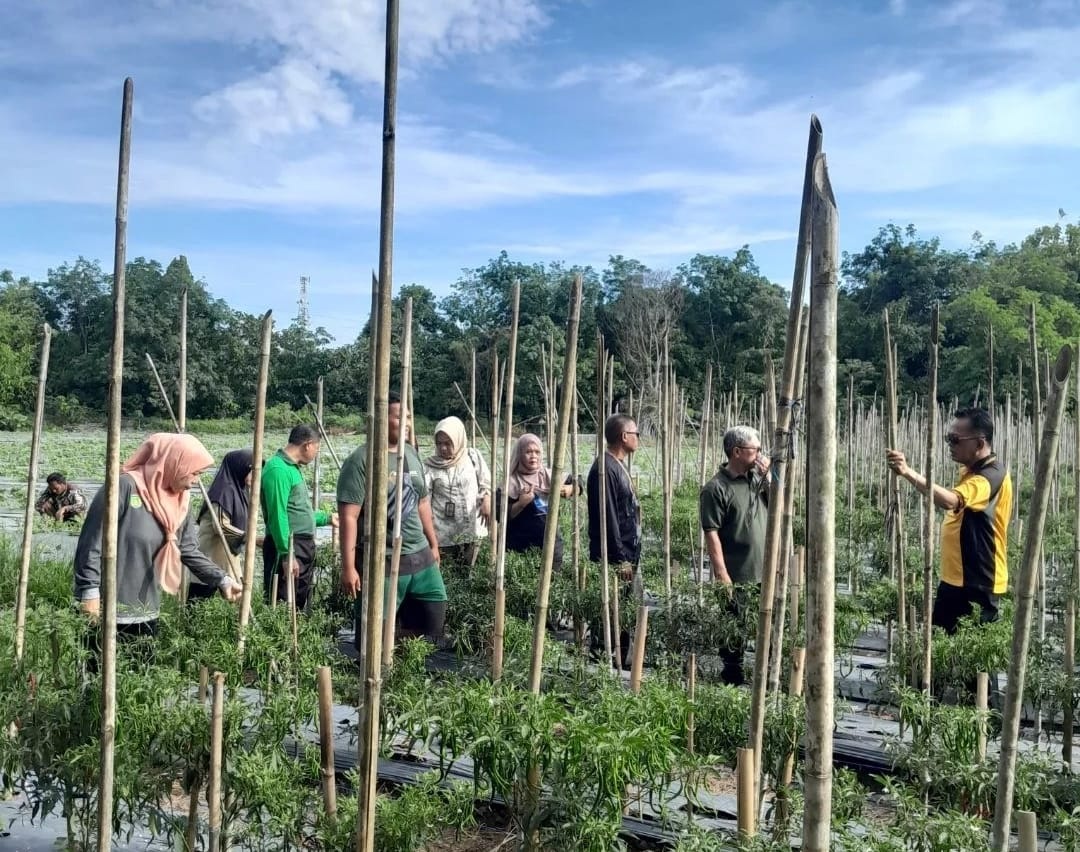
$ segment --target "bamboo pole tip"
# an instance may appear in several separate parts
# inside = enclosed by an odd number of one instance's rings
[[[264,323],[270,320],[272,315],[272,309],[269,309],[263,316],[263,321]]]
[[[828,173],[826,154],[821,152],[815,156],[813,168],[813,184],[815,195],[822,199],[827,201],[833,208],[837,207]]]
[[[815,113],[811,113],[810,120],[810,133],[816,136],[821,136],[823,133],[822,125],[819,117]]]
[[[1065,383],[1071,368],[1073,353],[1070,344],[1064,344],[1061,349],[1054,367],[1054,378],[1057,383]]]
[[[935,302],[932,307],[930,340],[932,345],[937,345],[940,334],[940,307],[939,303]]]

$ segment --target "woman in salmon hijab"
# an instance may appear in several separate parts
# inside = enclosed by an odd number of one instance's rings
[[[552,486],[550,469],[544,466],[541,439],[533,434],[527,433],[520,436],[515,444],[512,456],[507,497],[508,517],[506,532],[506,550],[520,552],[542,548],[548,513],[548,506]],[[561,497],[572,497],[576,491],[572,478],[568,477],[560,489]],[[554,564],[556,568],[561,567],[563,546],[561,536],[556,536]]]
[[[212,465],[213,457],[197,439],[187,434],[160,433],[149,436],[124,465],[118,482],[117,593],[117,634],[124,637],[153,636],[157,630],[161,592],[176,596],[185,566],[199,581],[219,590],[228,601],[239,600],[242,588],[200,550],[193,520],[189,516],[189,490],[201,473]],[[101,553],[106,488],[99,489],[90,506],[75,550],[74,596],[81,610],[96,621],[100,614]]]

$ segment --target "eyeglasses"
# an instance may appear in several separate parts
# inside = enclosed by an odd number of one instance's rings
[[[946,434],[945,440],[950,446],[954,446],[963,442],[981,439],[981,436],[960,436],[953,434]]]
[[[624,435],[628,435],[639,436],[640,433],[637,431],[624,431],[623,433]]]
[[[736,446],[736,448],[750,451],[754,453],[761,453],[761,447]]]

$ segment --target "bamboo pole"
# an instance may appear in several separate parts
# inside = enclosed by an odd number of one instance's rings
[[[324,419],[324,382],[323,377],[319,376],[316,382],[316,398],[314,408],[318,428],[329,448],[329,442],[326,437],[323,425]],[[321,452],[315,455],[312,466],[313,470],[312,503],[313,510],[318,511],[321,500]]]
[[[316,427],[320,435],[321,442],[328,450],[334,463],[336,468],[340,471],[342,464],[331,439],[325,427],[322,410],[322,397],[320,396],[318,403],[312,401],[306,393],[304,399],[315,420]],[[318,390],[321,395],[322,390],[320,377],[320,385]],[[315,461],[317,465],[320,456],[316,456]]]
[[[1017,811],[1018,827],[1018,852],[1038,852],[1038,834],[1036,813],[1029,811]]]
[[[755,795],[754,778],[756,760],[753,750],[748,748],[737,748],[736,774],[737,780],[737,820],[738,832],[741,837],[748,838],[756,833],[756,819],[757,799]]]
[[[788,570],[792,557],[794,506],[799,465],[793,463],[785,466],[783,473],[785,480],[783,484],[783,504],[779,558],[777,563],[770,643],[768,692],[774,693],[779,690],[780,674],[782,666],[783,634],[784,618],[787,604]],[[805,366],[808,337],[808,312],[803,311],[799,327],[796,349],[795,386],[795,400],[804,398]]]
[[[1021,566],[1017,584],[1012,646],[1002,722],[1002,731],[991,848],[995,852],[1007,852],[1014,792],[1017,745],[1030,639],[1034,592],[1048,506],[1049,490],[1067,394],[1064,386],[1072,364],[1073,351],[1067,345],[1062,347],[1057,359],[1048,393],[1045,423],[1040,441],[1040,447]]]
[[[790,813],[787,791],[792,782],[797,749],[797,745],[785,756],[780,771],[776,791],[776,795],[778,814],[778,822],[783,825],[787,823]],[[788,692],[790,696],[799,697],[803,695],[805,680],[805,669],[806,649],[802,647],[794,647],[792,653],[791,667]]]
[[[378,324],[379,328],[377,356],[374,363],[374,419],[369,428],[369,442],[373,448],[367,494],[378,495],[386,494],[388,482],[388,399],[389,395],[392,280],[398,43],[400,0],[386,0],[383,136],[379,262]],[[376,787],[379,753],[382,621],[383,617],[387,524],[385,511],[370,511],[371,539],[368,545],[368,593],[364,596],[366,645],[364,696],[360,726],[357,852],[373,852],[375,837]]]
[[[939,305],[935,303],[932,309],[929,345],[927,416],[925,476],[927,484],[923,520],[924,524],[923,549],[924,566],[923,583],[923,630],[922,689],[928,697],[931,691],[932,641],[932,626],[931,613],[935,564],[935,537],[936,509],[934,501],[934,470],[937,448],[937,399],[939,328]]]
[[[493,344],[491,351],[492,357],[491,380],[491,419],[492,439],[489,447],[490,457],[490,468],[492,480],[492,493],[490,499],[491,509],[488,532],[489,544],[489,558],[490,570],[494,573],[497,562],[500,523],[498,519],[501,508],[497,505],[494,484],[498,479],[497,456],[501,414],[500,409],[501,390],[499,357],[496,348]],[[503,504],[507,502],[503,493]]]
[[[258,526],[261,491],[261,475],[253,474],[250,492],[250,510],[246,527],[243,586],[240,611],[238,648],[242,659],[246,642],[246,632],[251,613],[258,531]],[[253,472],[261,472],[265,428],[266,394],[268,383],[273,324],[271,311],[267,311],[262,320],[259,373],[255,404],[255,415],[253,445]],[[287,570],[291,571],[291,566],[287,566]]]
[[[505,386],[504,416],[505,430],[503,453],[502,504],[499,509],[503,514],[503,522],[499,525],[495,579],[495,603],[492,657],[492,680],[496,682],[501,679],[504,653],[505,601],[505,567],[506,533],[508,524],[510,502],[508,497],[511,459],[513,444],[512,428],[513,424],[517,340],[518,336],[520,297],[520,282],[514,281],[511,294],[511,322]]]
[[[987,672],[978,672],[976,682],[976,707],[978,714],[977,747],[977,756],[980,763],[986,760],[987,738],[987,726],[989,707],[989,676]]]
[[[687,750],[692,756],[695,752],[695,738],[696,724],[695,711],[697,667],[696,653],[690,653],[688,663],[687,690],[690,707],[687,722]]]
[[[475,412],[477,403],[477,359],[475,346],[471,348],[470,392],[470,446],[476,447],[476,435],[477,425]]]
[[[223,745],[224,674],[215,671],[214,680],[211,719],[211,743],[208,785],[209,833],[208,849],[212,852],[223,852],[221,841],[222,802]]]
[[[110,358],[108,400],[108,421],[106,447],[105,496],[101,558],[101,701],[100,764],[97,835],[99,852],[110,852],[112,839],[115,730],[116,724],[116,618],[117,546],[119,503],[121,404],[123,380],[126,278],[126,236],[133,94],[133,81],[127,77],[124,82],[119,153],[114,248],[113,299],[113,338]]]
[[[33,527],[37,492],[36,483],[44,416],[45,393],[49,366],[52,330],[49,324],[45,322],[43,329],[35,410],[30,450],[20,565],[15,612],[16,619],[15,634],[15,659],[18,663],[23,657],[30,567],[32,559]]]
[[[992,417],[995,415],[996,398],[995,391],[994,343],[994,333],[992,323],[988,323],[988,398],[989,404],[988,409]]]
[[[581,557],[581,500],[573,500],[571,550],[571,562],[577,590],[579,594],[584,591],[585,583],[584,568]],[[570,414],[571,424],[571,473],[573,481],[577,484],[580,474],[578,413],[578,396],[575,382],[575,392],[572,397]],[[582,649],[584,646],[584,624],[580,616],[580,607],[575,607],[574,628],[575,641]]]
[[[402,531],[403,482],[406,475],[405,460],[405,425],[412,411],[404,412],[405,402],[409,397],[406,391],[411,385],[412,335],[412,319],[413,303],[410,295],[404,305],[401,376],[401,419],[402,427],[399,431],[397,447],[395,506],[390,570],[386,593],[387,607],[383,622],[382,666],[389,669],[393,661],[397,605],[397,588],[400,570],[401,551],[403,546]]]
[[[1065,694],[1073,696],[1075,689],[1075,656],[1077,597],[1080,592],[1080,370],[1078,370],[1075,386],[1075,395],[1077,416],[1074,431],[1073,459],[1074,463],[1074,541],[1073,560],[1067,589],[1063,644],[1065,683]],[[1074,741],[1075,708],[1072,701],[1065,701],[1063,708],[1062,745],[1062,758],[1066,773],[1071,771]]]
[[[296,576],[291,568],[295,561],[294,538],[290,531],[288,542],[287,566],[285,571],[288,602],[288,610],[290,625],[291,644],[293,661],[298,671],[299,658],[297,612],[296,591]]]
[[[560,506],[563,463],[567,442],[571,401],[576,389],[576,366],[582,295],[582,280],[580,275],[575,275],[571,294],[562,381],[563,385],[554,453],[551,459],[551,490],[541,560],[541,574],[538,588],[529,683],[530,690],[535,696],[540,694],[544,645],[545,641],[550,589]]]
[[[698,484],[699,488],[703,488],[709,478],[708,454],[709,446],[709,417],[711,412],[712,400],[713,365],[711,361],[707,364],[704,394],[702,409],[699,454]],[[705,547],[704,530],[699,523],[698,538],[698,559],[694,562],[695,580],[699,588],[699,601],[703,593],[703,588],[705,575],[704,564],[706,551]]]
[[[836,479],[836,353],[838,273],[838,234],[837,213],[824,154],[817,155],[814,167],[813,249],[808,393],[816,403],[811,407],[807,427],[807,444],[816,450],[808,460],[807,501],[808,506],[807,649],[807,733],[804,775],[805,807],[802,849],[806,852],[828,852],[830,847],[834,706],[835,501]]]
[[[889,556],[890,574],[897,586],[897,642],[902,652],[900,665],[902,679],[906,679],[907,665],[906,651],[907,577],[905,556],[903,546],[902,515],[903,510],[902,495],[897,475],[891,471],[888,475],[889,486],[890,548]],[[887,307],[883,312],[883,326],[884,330],[886,381],[885,398],[887,410],[887,439],[890,450],[899,447],[899,432],[896,349],[892,341],[889,313]]]
[[[630,688],[632,693],[637,695],[640,691],[648,625],[648,608],[642,604],[638,609],[634,640],[632,661],[631,665]]]
[[[1041,441],[1043,401],[1042,396],[1043,387],[1040,381],[1041,370],[1038,344],[1036,306],[1033,301],[1029,306],[1029,340],[1032,362],[1031,374],[1033,409],[1032,413],[1034,457],[1037,466]],[[1036,607],[1036,634],[1040,641],[1045,639],[1045,598],[1046,572],[1044,554],[1040,548],[1038,556],[1036,587],[1037,602]],[[1033,732],[1036,739],[1040,738],[1042,727],[1042,717],[1041,706],[1036,706]],[[1049,384],[1044,387],[1049,394]]]
[[[661,368],[662,379],[661,386],[661,410],[660,421],[662,425],[661,443],[662,465],[662,510],[663,514],[662,543],[666,598],[670,601],[672,588],[672,552],[671,529],[672,488],[671,475],[673,466],[672,461],[673,429],[672,431],[674,385],[670,363],[670,340],[665,332]]]
[[[336,784],[335,753],[333,723],[333,691],[331,670],[329,666],[319,666],[318,672],[319,731],[320,739],[321,765],[320,771],[324,802],[325,813],[331,821],[336,819],[337,806],[336,799]]]
[[[854,372],[848,375],[847,408],[847,437],[846,456],[847,462],[845,470],[846,476],[846,496],[847,516],[846,530],[849,579],[849,592],[854,598],[858,593],[858,570],[855,559],[854,540],[855,480],[855,424],[854,401]]]
[[[182,432],[186,431],[187,385],[188,335],[188,287],[184,286],[181,292],[180,323],[179,346],[180,344],[179,363],[178,392],[178,406],[177,417],[179,425],[178,431]]]
[[[612,601],[610,592],[607,528],[606,469],[607,459],[604,437],[603,413],[605,404],[606,357],[603,336],[598,333],[597,338],[596,372],[597,394],[596,440],[598,465],[598,497],[600,516],[599,520],[601,601],[605,658],[605,664],[609,669],[613,660],[613,628],[615,633],[615,645],[620,646],[619,626],[617,616],[612,622]],[[615,653],[620,653],[617,647]]]
[[[780,558],[784,476],[790,452],[797,354],[797,340],[806,288],[807,263],[811,234],[811,206],[813,195],[813,166],[822,144],[822,128],[817,116],[811,116],[793,281],[786,332],[785,347],[776,430],[771,450],[772,464],[770,479],[769,506],[754,667],[749,734],[749,744],[756,756],[762,753],[771,624],[777,566]],[[760,794],[762,787],[761,766],[755,768],[755,791]]]

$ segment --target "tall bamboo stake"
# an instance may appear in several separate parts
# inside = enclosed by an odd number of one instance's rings
[[[1032,417],[1033,429],[1034,459],[1038,464],[1042,415],[1042,387],[1040,381],[1041,368],[1038,347],[1036,306],[1033,301],[1029,306],[1029,339],[1032,362],[1032,389],[1033,411]],[[1044,554],[1039,550],[1036,586],[1037,601],[1036,616],[1036,636],[1042,641],[1045,637],[1045,596],[1046,574]],[[1040,735],[1042,727],[1042,713],[1041,706],[1035,708],[1034,733],[1037,740]],[[1049,393],[1048,384],[1045,390]]]
[[[500,508],[497,504],[494,484],[498,479],[497,453],[499,445],[501,384],[500,379],[500,367],[497,349],[493,344],[492,348],[491,389],[491,422],[492,438],[490,446],[490,468],[494,490],[490,497],[491,509],[488,532],[490,569],[494,572],[497,562],[500,523],[498,519]]]
[[[395,507],[390,572],[386,590],[387,608],[383,623],[382,665],[389,669],[393,661],[397,604],[397,592],[402,546],[402,528],[403,482],[406,475],[405,462],[405,429],[401,428],[398,435],[396,472]],[[412,315],[413,305],[411,296],[406,299],[403,320],[401,379],[401,407],[405,407],[405,400],[409,398],[405,390],[411,387],[412,336]],[[401,422],[403,427],[412,411],[401,410]]]
[[[607,461],[604,433],[606,402],[606,353],[603,336],[598,333],[597,338],[596,371],[597,404],[596,433],[596,444],[598,471],[598,486],[600,554],[601,604],[603,615],[603,631],[606,665],[610,667],[612,660],[613,642],[612,635],[614,631],[616,645],[620,644],[618,617],[613,620],[611,607],[612,600],[609,594],[609,575],[607,495],[606,467]]]
[[[113,289],[113,337],[110,360],[108,399],[108,419],[106,451],[105,500],[101,557],[101,698],[100,777],[98,803],[98,851],[110,852],[113,826],[113,796],[116,711],[116,620],[117,544],[119,509],[120,439],[124,349],[126,262],[126,240],[133,90],[132,78],[125,78],[123,93],[115,226]]]
[[[896,580],[898,601],[897,639],[901,649],[905,648],[907,603],[906,574],[906,565],[902,539],[902,497],[898,477],[891,471],[888,476],[889,483],[890,551],[890,575]],[[885,348],[886,387],[885,392],[887,411],[887,438],[890,450],[899,446],[899,424],[897,379],[898,375],[896,350],[892,341],[889,312],[886,308],[883,312],[883,321]],[[901,657],[901,674],[906,678],[907,660]]]
[[[1010,826],[1014,794],[1018,737],[1029,646],[1035,586],[1049,499],[1049,484],[1052,477],[1067,394],[1065,385],[1072,363],[1073,351],[1067,345],[1062,347],[1055,365],[1048,393],[1045,422],[1041,438],[1034,488],[1027,520],[1027,533],[1017,585],[1012,645],[1003,715],[997,790],[991,840],[992,852],[1006,852],[1009,846]]]
[[[804,776],[805,806],[802,849],[808,852],[829,852],[830,842],[834,707],[835,498],[836,482],[836,357],[838,266],[839,259],[837,213],[824,155],[819,153],[814,166],[813,257],[810,317],[809,396],[816,401],[810,410],[807,431],[807,444],[816,450],[808,460],[807,500],[808,504],[807,651],[807,734]]]
[[[791,447],[792,409],[794,403],[798,334],[806,288],[806,273],[811,234],[811,207],[813,196],[813,167],[822,143],[822,128],[817,116],[811,115],[795,263],[786,332],[785,347],[776,430],[773,442],[765,555],[760,597],[761,602],[756,640],[749,737],[749,744],[758,759],[762,753],[771,624],[777,566],[780,558],[784,473]],[[755,769],[755,801],[759,801],[762,788],[760,761]]]
[[[316,387],[315,414],[319,430],[325,441],[324,414],[324,381],[322,376],[317,378]],[[321,451],[313,460],[312,508],[317,512],[321,501]]]
[[[988,400],[989,404],[988,409],[992,417],[994,416],[996,403],[995,386],[994,350],[994,333],[992,323],[988,323]]]
[[[858,571],[855,560],[854,541],[855,473],[854,467],[855,453],[854,378],[854,373],[849,373],[848,379],[847,406],[848,425],[847,432],[846,496],[847,516],[846,533],[849,576],[849,591],[852,596],[858,595]]]
[[[475,413],[477,402],[477,360],[475,347],[471,347],[470,393],[470,446],[476,447],[476,432],[477,426]]]
[[[932,629],[931,612],[935,563],[935,548],[934,539],[936,516],[934,497],[934,470],[937,448],[937,401],[939,314],[939,305],[935,303],[932,309],[929,345],[928,387],[925,476],[927,484],[923,521],[924,525],[923,626],[922,690],[929,697],[931,688],[932,642]]]
[[[1075,656],[1077,597],[1080,592],[1080,370],[1077,370],[1075,393],[1077,415],[1074,432],[1073,460],[1074,464],[1074,546],[1072,568],[1069,579],[1065,615],[1063,646],[1065,680],[1065,694],[1072,695],[1075,689]],[[1074,703],[1066,700],[1063,709],[1062,759],[1066,772],[1071,772],[1074,734]]]
[[[572,289],[566,339],[566,348],[562,381],[563,385],[554,453],[551,459],[551,490],[542,551],[541,574],[538,588],[529,683],[533,694],[540,695],[543,656],[555,546],[558,529],[563,463],[567,442],[571,404],[576,388],[576,366],[582,295],[582,280],[580,275],[575,275]]]
[[[513,434],[514,395],[516,370],[516,355],[519,320],[520,294],[520,282],[514,281],[511,294],[511,322],[505,386],[504,416],[505,432],[503,451],[502,504],[499,508],[504,521],[499,525],[495,579],[495,604],[492,659],[492,681],[501,680],[504,653],[505,597],[505,583],[506,533],[508,525],[510,501],[508,497]]]
[[[336,799],[336,782],[335,755],[332,706],[333,706],[333,691],[331,670],[329,666],[319,666],[318,672],[319,730],[320,739],[321,767],[320,772],[323,792],[325,812],[331,820],[335,819],[337,810]]]
[[[209,833],[208,846],[210,852],[221,852],[223,745],[224,674],[215,671],[213,690],[211,722],[211,744],[208,784]]]
[[[27,486],[20,566],[16,600],[15,653],[16,662],[21,661],[23,655],[29,578],[32,552],[34,514],[37,495],[36,482],[44,415],[45,394],[49,365],[52,331],[49,323],[44,323],[39,368],[39,374],[27,480]]]
[[[662,425],[661,443],[662,467],[662,510],[663,514],[662,543],[666,598],[670,600],[672,587],[672,546],[671,536],[672,472],[673,434],[672,425],[675,390],[670,363],[670,340],[665,332],[661,369],[662,376],[661,389],[661,410],[660,421]]]
[[[251,507],[246,526],[243,585],[240,610],[238,647],[242,659],[246,641],[246,630],[251,613],[258,531],[258,525],[261,490],[261,476],[253,474],[250,490],[250,503]],[[266,395],[268,383],[273,324],[271,311],[267,311],[262,320],[258,385],[255,400],[255,415],[253,445],[253,472],[261,471],[265,429]],[[287,571],[291,571],[291,566],[287,566]]]
[[[573,500],[573,509],[571,545],[571,563],[578,593],[583,592],[585,583],[584,570],[581,558],[581,500]],[[571,473],[573,481],[577,483],[580,476],[578,410],[577,395],[575,382],[575,392],[572,397],[570,414],[571,426],[570,438],[571,444]],[[574,624],[575,640],[581,647],[584,642],[584,625],[579,614],[575,612]],[[576,612],[580,608],[575,607]]]
[[[374,448],[368,483],[368,494],[386,495],[388,483],[388,398],[389,394],[395,162],[399,11],[399,0],[386,0],[383,137],[379,266],[378,324],[379,328],[377,357],[373,366],[375,377],[374,421],[369,428],[369,441]],[[376,786],[378,764],[381,685],[381,652],[387,527],[385,511],[370,511],[372,537],[368,545],[368,593],[364,596],[366,645],[364,697],[360,727],[357,852],[373,852],[375,839]]]
[[[712,393],[713,365],[711,361],[707,364],[704,395],[702,407],[701,426],[699,449],[699,457],[698,484],[699,488],[703,488],[709,478],[708,456],[709,444],[709,419],[712,403]],[[705,551],[704,529],[699,524],[698,547],[698,559],[694,562],[695,580],[699,588],[699,600],[703,592],[705,572],[703,564]]]
[[[778,692],[781,675],[784,619],[787,603],[788,584],[787,580],[788,568],[792,560],[794,505],[799,466],[795,463],[784,466],[783,505],[779,558],[776,569],[774,611],[771,617],[772,623],[769,653],[769,670],[768,691],[772,693]],[[798,330],[796,349],[795,384],[795,400],[801,399],[804,395],[805,367],[808,339],[808,311],[803,311]]]
[[[188,289],[185,285],[181,290],[180,324],[179,345],[180,343],[179,364],[178,391],[178,407],[177,416],[180,432],[186,431],[187,386],[188,334]]]

